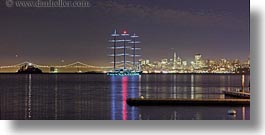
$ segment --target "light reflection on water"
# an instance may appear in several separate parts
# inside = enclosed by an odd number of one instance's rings
[[[112,107],[111,105],[112,111],[112,120],[119,120],[119,118],[116,118],[116,114],[119,114],[119,112],[117,112],[116,108],[120,108],[119,107],[115,105],[120,105],[119,102],[119,100],[117,100],[117,92],[115,91],[122,91],[122,102],[121,106],[122,110],[122,120],[126,120],[128,119],[127,116],[128,112],[127,107],[128,107],[126,101],[129,94],[131,98],[135,98],[140,96],[137,95],[137,92],[139,88],[139,80],[140,76],[134,76],[130,77],[126,76],[113,76],[111,77],[111,81],[112,101]],[[135,107],[130,107],[131,111],[131,119],[134,120],[136,119],[135,113],[136,111]],[[121,87],[117,87],[117,83],[121,83]],[[130,89],[127,88],[129,87]],[[131,83],[128,83],[129,82]],[[128,86],[129,85],[131,86]]]
[[[241,75],[148,75],[124,77],[118,76],[95,75],[75,74],[67,75],[63,74],[53,75],[46,74],[42,75],[30,75],[0,74],[0,82],[1,86],[0,91],[1,110],[0,119],[70,119],[84,119],[107,120],[149,120],[158,119],[172,120],[211,119],[248,120],[250,116],[250,107],[216,106],[207,107],[201,106],[190,106],[136,107],[131,107],[126,104],[126,98],[136,98],[143,95],[147,98],[189,98],[193,99],[204,98],[225,98],[221,90],[236,90],[241,89]],[[226,114],[229,109],[236,109],[238,113],[235,117]],[[249,76],[245,76],[245,89],[247,89],[249,84]]]

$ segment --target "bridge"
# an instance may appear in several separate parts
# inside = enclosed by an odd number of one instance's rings
[[[37,64],[27,61],[24,62],[12,65],[2,66],[0,66],[0,72],[7,72],[7,73],[11,72],[15,72],[21,67],[24,65],[31,65],[42,70],[44,72],[55,72],[53,71],[60,72],[87,72],[91,71],[102,72],[111,70],[114,67],[110,66],[99,66],[89,65],[78,61],[70,64],[62,65],[43,65]]]

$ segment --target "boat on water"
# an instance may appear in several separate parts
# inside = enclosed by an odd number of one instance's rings
[[[107,72],[107,75],[112,76],[138,76],[142,74],[142,71],[140,70],[140,66],[139,62],[137,58],[141,56],[138,54],[136,54],[138,50],[141,50],[141,48],[135,46],[141,42],[135,40],[140,36],[138,36],[135,34],[130,35],[126,30],[119,34],[116,29],[112,35],[111,33],[111,37],[114,38],[108,42],[112,43],[112,44],[110,48],[113,50],[111,55],[109,56],[113,57],[113,61],[110,63],[113,63],[113,70],[109,72]]]
[[[107,75],[112,76],[138,76],[142,74],[142,71],[137,71],[129,70],[119,69],[121,70],[112,71],[107,73]]]

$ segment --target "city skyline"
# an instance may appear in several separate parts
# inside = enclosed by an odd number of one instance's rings
[[[204,54],[200,53],[196,53],[191,55],[190,56],[191,59],[186,59],[188,58],[183,57],[176,52],[172,52],[172,53],[169,57],[165,57],[161,56],[160,58],[156,59],[140,58],[139,57],[139,61],[147,60],[155,62],[162,61],[160,60],[166,59],[170,61],[170,60],[174,60],[174,54],[176,54],[176,57],[186,61],[190,64],[190,62],[194,61],[194,56],[197,55],[203,55],[205,60],[214,60],[216,61],[224,59],[230,61],[238,60],[241,63],[243,63],[247,61],[250,61],[250,57],[246,57],[245,59],[241,59],[237,58],[229,59],[224,57],[216,58],[210,59],[212,58],[206,58]],[[0,67],[3,66],[10,66],[26,62],[30,63],[41,64],[52,66],[50,65],[56,65],[58,66],[71,64],[76,63],[82,63],[87,64],[93,66],[113,67],[113,63],[111,62],[110,62],[112,58],[110,58],[110,60],[107,65],[92,65],[91,63],[84,61],[79,61],[75,60],[69,61],[71,60],[65,60],[61,61],[56,64],[50,63],[42,63],[44,62],[36,63],[35,61],[25,60],[19,61],[16,63],[12,63],[9,65],[4,65],[0,63]],[[132,59],[131,57],[130,59]]]
[[[0,53],[0,65],[7,65],[21,62],[26,60],[42,64],[55,64],[70,63],[76,61],[80,61],[88,63],[92,65],[109,65],[110,58],[107,57],[109,35],[116,29],[120,31],[126,30],[135,32],[141,37],[142,57],[145,59],[158,60],[162,57],[167,58],[172,57],[173,52],[189,61],[193,59],[193,55],[197,53],[203,54],[207,58],[212,59],[221,58],[246,60],[249,56],[250,51],[249,34],[249,0],[229,1],[227,0],[214,2],[207,0],[202,0],[199,2],[192,0],[151,1],[144,0],[130,1],[126,0],[98,1],[91,0],[91,7],[87,8],[69,9],[22,8],[6,8],[1,2],[0,14],[1,18],[5,18],[0,23],[1,30],[0,35],[1,52]],[[240,8],[237,4],[240,3]]]
[[[135,69],[140,70],[144,73],[204,73],[208,74],[209,73],[224,74],[228,73],[231,74],[246,73],[250,73],[250,58],[241,61],[238,59],[227,59],[223,58],[215,59],[208,59],[203,56],[203,54],[196,54],[193,56],[193,60],[189,61],[179,56],[175,52],[172,57],[168,58],[162,57],[158,60],[154,61],[147,59],[139,59],[134,66],[128,62],[127,69]],[[116,68],[111,65],[107,66],[97,65],[91,65],[91,64],[78,61],[70,63],[62,63],[58,65],[48,64],[44,64],[36,63],[29,61],[23,61],[25,62],[18,63],[11,65],[0,65],[0,73],[13,73],[24,67],[35,67],[40,68],[43,72],[48,73],[105,73],[110,71],[124,69],[124,65],[121,63],[117,63]]]

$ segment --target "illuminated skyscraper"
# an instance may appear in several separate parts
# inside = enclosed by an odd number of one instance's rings
[[[201,54],[195,54],[195,60],[194,65],[193,65],[195,69],[199,69],[205,67],[206,66]]]
[[[200,54],[195,54],[195,62],[197,62],[201,61],[202,57],[202,55]]]
[[[176,69],[176,52],[174,52],[173,65],[173,69]]]
[[[178,55],[176,62],[176,63],[178,66],[182,65],[182,60]]]

